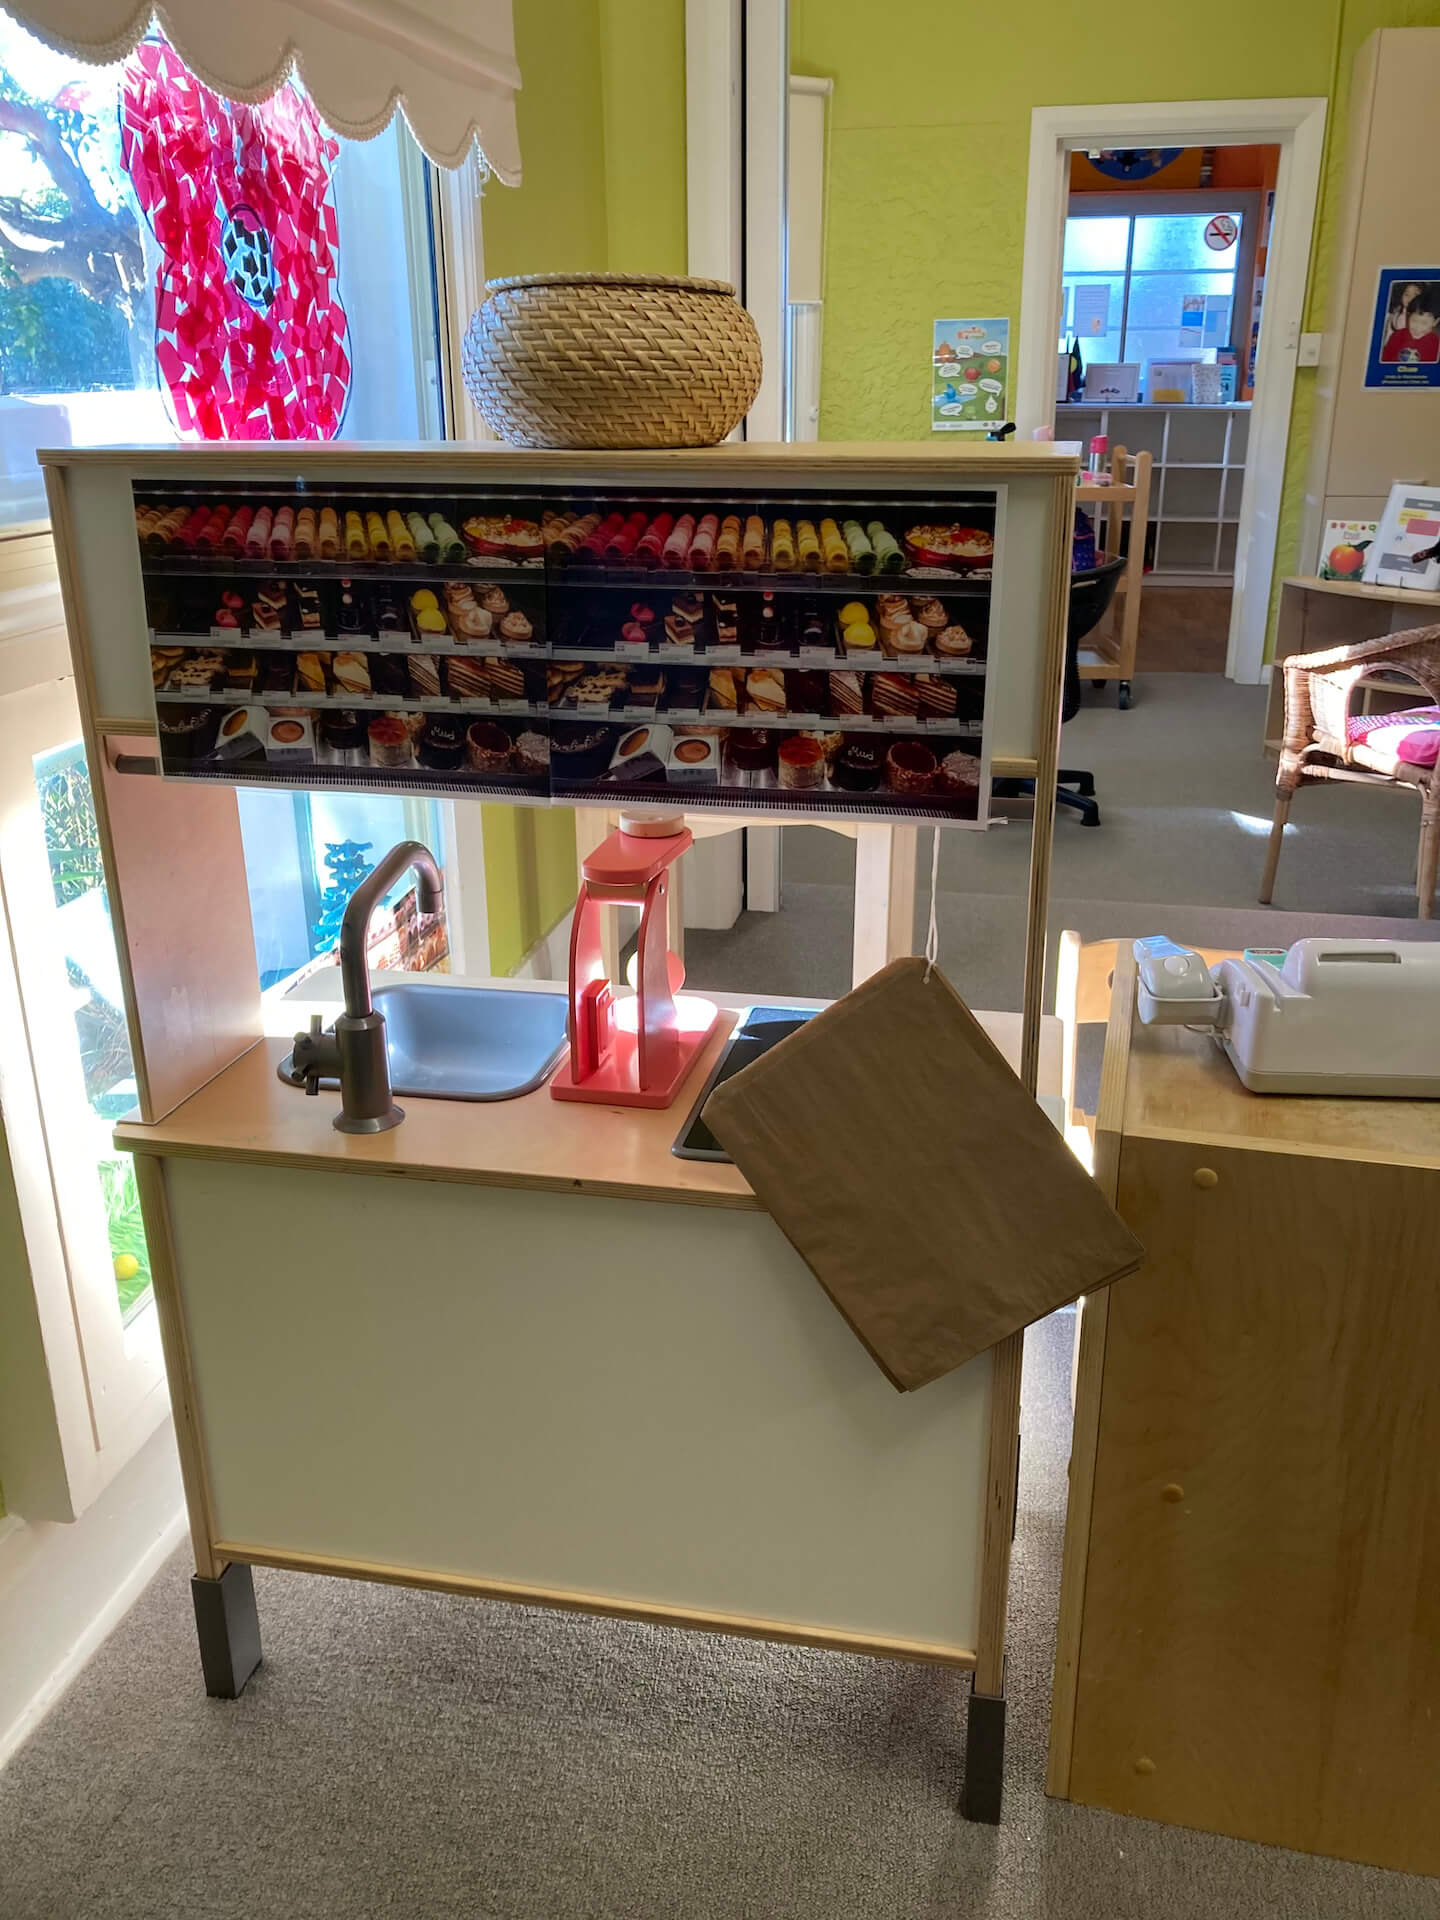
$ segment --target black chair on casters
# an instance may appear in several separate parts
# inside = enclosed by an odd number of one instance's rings
[[[1062,724],[1073,718],[1081,705],[1081,686],[1078,665],[1079,644],[1107,613],[1127,561],[1124,556],[1102,561],[1097,567],[1072,573],[1061,713]],[[1057,775],[1056,803],[1080,813],[1082,825],[1097,826],[1101,823],[1092,772],[1061,767]],[[993,783],[997,797],[1034,796],[1035,782],[1029,779],[1005,779]]]

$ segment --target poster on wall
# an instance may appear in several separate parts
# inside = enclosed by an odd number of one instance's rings
[[[989,620],[998,502],[993,489],[919,503],[851,496],[793,503],[644,495],[534,498],[341,484],[314,491],[302,481],[290,489],[134,486],[161,770],[167,777],[245,785],[462,795],[509,802],[812,813],[978,826],[986,823]]]
[[[1007,421],[1010,322],[1007,318],[935,320],[933,327],[932,352],[932,431],[987,431]]]
[[[1109,330],[1109,314],[1110,290],[1108,282],[1088,282],[1077,284],[1074,289],[1073,330],[1077,335],[1102,338]]]
[[[1440,387],[1440,266],[1423,268],[1382,268],[1379,274],[1371,337],[1363,383],[1369,389],[1424,391]]]

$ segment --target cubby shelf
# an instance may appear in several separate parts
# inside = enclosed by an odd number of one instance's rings
[[[1233,574],[1250,413],[1249,402],[1222,406],[1160,405],[1088,406],[1082,402],[1057,407],[1056,437],[1088,443],[1098,433],[1134,452],[1149,450],[1153,459],[1150,522],[1154,532],[1153,584],[1163,584],[1167,574],[1228,585]]]

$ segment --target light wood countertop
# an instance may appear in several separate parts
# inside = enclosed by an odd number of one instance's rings
[[[1181,1138],[1260,1150],[1306,1152],[1341,1158],[1440,1168],[1440,1101],[1298,1096],[1253,1093],[1244,1087],[1214,1038],[1175,1027],[1141,1025],[1137,1017],[1131,1038],[1124,1118],[1124,1134]]]
[[[278,442],[227,443],[219,450],[204,445],[45,449],[37,456],[42,466],[62,468],[120,465],[141,467],[156,479],[199,480],[218,470],[231,480],[240,475],[293,479],[301,458],[307,472],[351,474],[366,468],[393,479],[434,479],[447,472],[473,480],[493,475],[513,482],[581,480],[595,473],[632,478],[653,475],[662,481],[737,484],[754,475],[789,476],[827,469],[837,473],[863,471],[909,478],[929,470],[940,480],[966,471],[999,480],[1019,474],[1071,476],[1080,470],[1078,442],[988,441],[962,434],[963,447],[944,440],[889,442],[727,442],[699,449],[585,450],[524,449],[486,443],[306,443],[302,454]]]
[[[158,1156],[201,1157],[298,1168],[755,1210],[760,1203],[733,1164],[678,1159],[669,1150],[734,1021],[730,1008],[763,1002],[764,996],[716,995],[723,1008],[717,1029],[673,1106],[660,1112],[556,1101],[545,1087],[519,1099],[481,1103],[403,1097],[404,1123],[379,1135],[341,1135],[331,1124],[340,1097],[335,1092],[309,1097],[277,1079],[276,1067],[290,1049],[287,1039],[266,1038],[161,1121],[120,1123],[114,1131],[118,1148]],[[1018,1067],[1022,1032],[1019,1014],[976,1014],[1012,1066]],[[1041,1091],[1054,1094],[1060,1083],[1061,1024],[1052,1017],[1042,1023]]]

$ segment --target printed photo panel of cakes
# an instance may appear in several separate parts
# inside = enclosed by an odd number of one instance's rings
[[[155,706],[162,767],[168,772],[190,772],[210,757],[215,747],[220,723],[225,711],[222,707],[161,702]]]
[[[674,738],[673,729],[663,723],[649,719],[621,731],[616,742],[608,772],[604,777],[607,783],[630,788],[665,785],[669,757]]]
[[[669,600],[636,598],[625,607],[617,632],[614,628],[613,600],[607,599],[597,609],[599,617],[590,622],[589,632],[595,640],[603,644],[613,644],[617,638],[631,654],[639,648],[652,649],[664,635],[663,620],[670,607]]]
[[[590,721],[556,722],[551,723],[550,746],[550,772],[555,791],[562,791],[590,785],[609,769],[622,728]]]
[[[530,718],[500,718],[493,714],[473,712],[443,719],[458,730],[460,757],[454,764],[457,786],[469,789],[481,787],[517,797],[540,798],[549,793],[549,722]],[[445,756],[445,771],[450,771],[448,726],[442,729],[441,751]],[[421,766],[432,764],[426,757],[427,743],[423,735],[419,747]],[[428,748],[433,753],[436,745],[432,740]],[[431,714],[426,721],[442,718]]]

